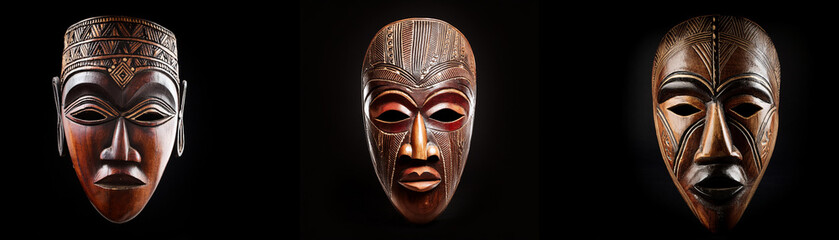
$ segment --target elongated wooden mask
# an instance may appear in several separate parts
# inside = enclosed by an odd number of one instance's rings
[[[141,19],[121,16],[104,16],[89,18],[72,25],[65,31],[61,75],[52,79],[58,122],[58,154],[63,155],[65,142],[77,176],[88,198],[98,212],[108,220],[117,223],[129,221],[139,214],[151,197],[159,182],[175,145],[179,156],[183,152],[184,144],[183,110],[185,105],[186,81],[179,80],[176,40],[172,32],[156,23]]]
[[[408,221],[416,223],[426,223],[436,218],[446,207],[455,191],[467,159],[475,110],[476,89],[475,62],[470,45],[462,33],[452,26],[440,20],[427,18],[411,18],[390,23],[378,31],[368,47],[362,66],[363,118],[373,165],[380,183],[391,202]]]
[[[690,19],[675,26],[664,36],[655,55],[652,77],[653,115],[660,149],[665,164],[677,188],[695,215],[710,231],[717,232],[732,229],[744,212],[759,183],[772,155],[778,131],[780,67],[774,45],[764,30],[755,23],[745,18],[726,16],[702,16]]]

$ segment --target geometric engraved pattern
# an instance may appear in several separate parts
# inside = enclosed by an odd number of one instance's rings
[[[64,40],[64,50],[62,60],[61,82],[65,81],[72,74],[80,71],[91,70],[105,71],[109,69],[109,73],[120,86],[124,87],[131,79],[135,72],[149,69],[158,70],[172,79],[179,88],[176,38],[172,32],[156,23],[137,18],[118,16],[100,16],[86,19],[70,26],[65,33]]]
[[[385,153],[381,156],[384,159],[372,158],[373,165],[377,175],[382,176],[379,180],[381,185],[387,194],[390,195],[393,184],[392,180],[394,173],[395,163],[398,153],[399,147],[407,135],[407,132],[392,133],[388,133],[376,128],[372,121],[367,123],[366,127],[368,139],[371,148],[376,147],[370,151]],[[370,129],[376,129],[371,132]]]
[[[134,68],[130,67],[126,62],[128,59],[124,58],[119,64],[108,69],[113,80],[123,89],[127,83],[133,78],[134,74]]]
[[[780,80],[780,66],[774,45],[765,32],[761,27],[747,19],[741,19],[730,16],[716,16],[710,15],[690,19],[672,28],[662,39],[653,61],[653,81],[657,80],[665,62],[678,50],[688,46],[692,48],[706,65],[709,72],[711,84],[716,87],[722,85],[719,79],[727,77],[718,75],[720,66],[725,66],[733,53],[738,50],[745,50],[757,58],[763,65],[769,68],[767,79],[770,89],[778,89]],[[778,99],[778,95],[773,98]]]
[[[450,200],[456,189],[465,166],[466,161],[465,154],[468,154],[468,146],[463,146],[464,143],[469,144],[465,140],[467,132],[471,132],[471,125],[472,121],[467,121],[467,123],[458,130],[450,131],[445,131],[429,130],[442,153],[449,153],[447,154],[441,154],[441,156],[450,156],[450,159],[440,159],[443,163],[444,174],[447,180],[449,178],[446,188],[447,199]]]
[[[364,59],[362,66],[362,76],[369,71],[387,71],[399,76],[388,78],[409,86],[427,86],[445,80],[446,71],[457,69],[462,72],[459,76],[469,76],[471,82],[475,77],[475,61],[469,43],[460,31],[442,20],[423,18],[413,18],[392,23],[379,30],[371,42]],[[362,84],[366,83],[366,79],[363,79]]]

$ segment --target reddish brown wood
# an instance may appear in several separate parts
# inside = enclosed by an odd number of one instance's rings
[[[393,22],[380,29],[371,42],[365,56],[362,69],[363,117],[373,164],[381,185],[393,205],[409,221],[415,223],[427,223],[443,212],[455,191],[466,161],[471,137],[472,123],[474,119],[476,86],[475,62],[470,45],[462,33],[447,23],[436,19],[422,18],[411,18]]]
[[[178,155],[183,151],[183,112],[186,82],[178,79],[175,39],[172,33],[155,23],[140,19],[127,17],[106,16],[86,19],[68,28],[66,35],[61,77],[54,78],[53,84],[59,119],[59,151],[63,153],[64,139],[78,178],[89,200],[100,214],[111,222],[121,223],[131,220],[144,208],[160,181],[176,142]]]

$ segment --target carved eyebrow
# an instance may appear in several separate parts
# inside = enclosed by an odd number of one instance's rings
[[[393,95],[398,95],[405,99],[415,107],[417,106],[416,102],[408,95],[405,93],[401,91],[397,90],[387,90],[381,93],[380,93],[373,98],[370,102],[374,102],[379,98],[388,95],[395,94]]]
[[[158,98],[159,99],[171,106],[176,105],[175,97],[166,86],[157,82],[149,82],[140,87],[131,97],[127,102],[126,106],[134,106],[141,102],[146,101],[150,97]]]
[[[81,83],[75,85],[67,91],[67,92],[64,96],[65,110],[67,107],[66,103],[75,101],[85,96],[96,96],[106,102],[112,102],[111,96],[101,86],[97,84],[89,83]]]
[[[92,95],[85,95],[76,99],[70,103],[65,106],[65,110],[69,111],[69,110],[77,107],[80,105],[88,103],[96,105],[104,109],[106,113],[113,116],[115,115],[119,115],[119,112],[115,109],[107,102],[96,96]]]
[[[766,82],[763,78],[758,75],[746,73],[748,74],[738,75],[730,79],[722,86],[720,86],[719,95],[720,98],[726,98],[732,96],[740,95],[744,94],[753,96],[767,103],[774,103],[773,97],[771,92],[764,82]]]
[[[432,94],[427,97],[426,98],[423,104],[424,106],[430,100],[439,95],[446,93],[453,93],[459,95],[463,98],[467,100],[467,102],[471,102],[467,96],[461,91],[457,89],[451,88],[448,88],[441,90]]]
[[[699,98],[704,101],[710,101],[713,95],[705,79],[693,73],[687,72],[674,72],[665,77],[662,84],[659,89],[656,102],[661,103],[673,97],[684,95],[690,95]]]

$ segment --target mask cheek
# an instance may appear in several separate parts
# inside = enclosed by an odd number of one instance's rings
[[[699,150],[699,146],[702,140],[703,126],[696,129],[685,133],[685,140],[677,151],[677,158],[676,164],[678,165],[675,170],[671,170],[675,174],[680,187],[680,191],[687,191],[691,185],[689,181],[694,178],[692,168],[694,165],[694,159],[695,153]]]
[[[763,167],[763,162],[757,158],[758,154],[756,150],[760,148],[755,141],[754,135],[744,126],[735,124],[729,124],[731,130],[732,140],[735,146],[739,150],[742,155],[742,160],[736,164],[741,166],[745,172],[746,184],[747,186],[751,186],[756,183],[756,180],[762,171]],[[752,188],[753,191],[756,188]]]
[[[669,128],[667,128],[661,119],[657,115],[655,118],[655,124],[657,136],[659,143],[659,148],[667,166],[670,170],[674,169],[673,165],[675,161],[675,154],[676,150],[675,148],[676,144],[671,136]]]
[[[430,131],[434,141],[440,149],[440,158],[445,175],[444,180],[446,182],[449,195],[453,194],[459,182],[461,174],[464,170],[471,141],[471,122],[467,122],[462,128],[454,131],[442,131],[432,130]]]
[[[368,121],[367,123],[367,133],[368,147],[370,151],[372,162],[377,176],[380,183],[389,196],[391,193],[391,188],[394,182],[393,178],[395,163],[401,143],[406,136],[407,132],[388,133],[380,130],[372,123]]]
[[[131,138],[132,146],[139,151],[141,156],[143,157],[140,165],[143,171],[149,178],[150,182],[150,186],[155,186],[161,179],[174,147],[177,136],[177,131],[178,121],[170,121],[154,127],[147,127],[133,126],[129,128],[129,133]]]
[[[757,139],[761,139],[757,143],[762,163],[763,166],[767,165],[769,161],[774,150],[774,146],[777,134],[778,124],[778,116],[776,108],[770,110],[769,116],[762,126],[762,127],[759,131],[760,133]]]
[[[88,126],[75,123],[65,117],[63,120],[64,130],[67,142],[68,151],[78,178],[85,189],[93,189],[93,177],[96,170],[100,164],[99,156],[101,151],[105,148],[105,143],[109,140],[107,134],[96,134],[97,132],[106,131],[108,124],[96,126]]]

